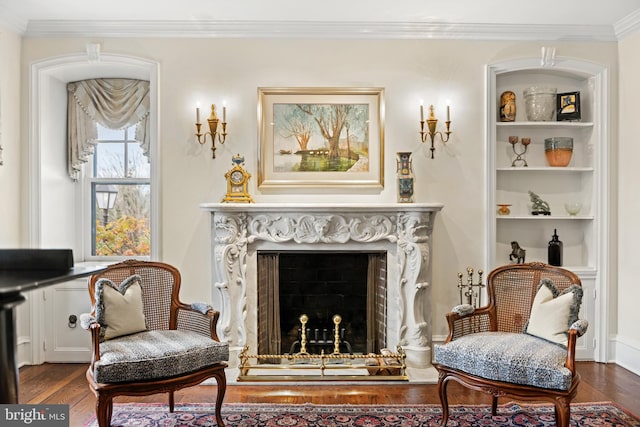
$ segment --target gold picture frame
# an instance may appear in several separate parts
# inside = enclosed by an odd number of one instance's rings
[[[381,190],[384,184],[384,88],[278,88],[260,87],[258,91],[258,114],[259,142],[258,185],[259,189],[370,189]]]

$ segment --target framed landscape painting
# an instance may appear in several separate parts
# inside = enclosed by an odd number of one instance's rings
[[[384,88],[258,88],[259,147],[258,187],[262,189],[277,188],[287,189],[304,188],[383,188],[384,118]]]

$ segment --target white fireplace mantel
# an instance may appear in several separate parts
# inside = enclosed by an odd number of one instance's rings
[[[388,255],[387,268],[387,347],[394,349],[399,344],[407,352],[407,366],[421,368],[431,366],[431,334],[430,261],[431,237],[436,213],[444,207],[438,203],[413,203],[409,204],[357,203],[344,204],[316,203],[297,204],[267,203],[236,204],[218,203],[203,203],[199,207],[211,213],[212,243],[212,267],[214,302],[221,314],[217,332],[221,340],[229,343],[232,354],[237,354],[246,344],[254,351],[257,347],[257,266],[256,255],[258,250],[362,251],[373,250],[386,250]]]

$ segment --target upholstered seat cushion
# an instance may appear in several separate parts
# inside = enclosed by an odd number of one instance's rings
[[[491,380],[562,390],[569,390],[572,378],[572,374],[564,365],[567,353],[565,348],[534,336],[519,333],[485,332],[467,335],[447,343],[434,346],[434,362],[443,365],[477,376]]]
[[[94,364],[94,378],[97,383],[110,383],[151,380],[170,377],[187,373],[224,361],[228,361],[229,355],[228,344],[215,341],[210,338],[192,331],[176,330],[151,330],[106,341],[100,344],[101,359]]]

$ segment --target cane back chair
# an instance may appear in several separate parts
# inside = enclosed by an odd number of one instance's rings
[[[498,397],[509,396],[517,399],[549,401],[555,405],[556,424],[560,427],[568,427],[570,419],[570,402],[576,395],[580,377],[575,366],[575,348],[577,338],[585,333],[588,326],[587,320],[576,320],[582,295],[581,282],[577,275],[565,269],[540,263],[506,265],[495,269],[487,277],[488,305],[475,309],[470,305],[458,305],[446,316],[450,332],[443,345],[434,345],[434,365],[439,372],[438,389],[443,411],[442,427],[446,425],[449,415],[447,392],[447,383],[453,379],[468,388],[492,394],[492,416],[497,414]],[[558,290],[553,296],[572,294],[572,316],[564,317],[565,326],[561,334],[566,344],[555,342],[527,333],[533,305],[539,290],[549,279]]]
[[[96,417],[100,427],[110,426],[114,397],[122,395],[137,396],[168,392],[170,413],[174,411],[174,391],[196,385],[209,378],[214,377],[217,383],[217,394],[215,406],[217,426],[224,426],[220,411],[226,390],[225,368],[229,357],[228,344],[219,342],[216,332],[216,324],[220,313],[206,304],[198,303],[188,305],[178,300],[182,276],[174,266],[158,262],[130,260],[115,264],[92,276],[89,281],[89,291],[93,312],[81,315],[81,323],[84,328],[90,330],[92,338],[92,359],[86,374],[90,389],[96,396]],[[96,314],[100,309],[107,310],[100,298],[100,292],[107,280],[124,295],[125,285],[132,278],[140,284],[143,316],[143,331],[107,339],[104,332],[110,328]]]

